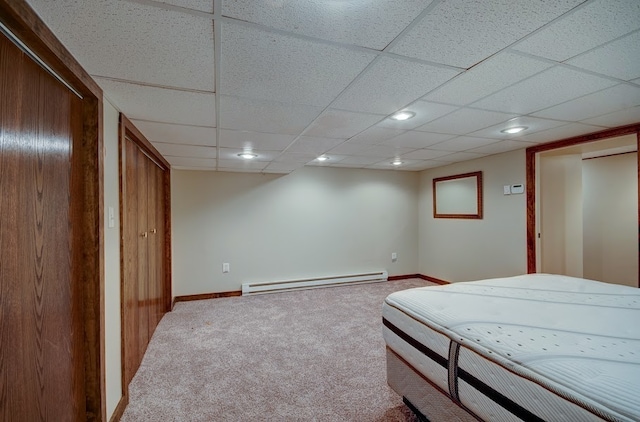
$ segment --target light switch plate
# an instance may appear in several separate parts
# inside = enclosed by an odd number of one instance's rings
[[[503,194],[506,195],[510,195],[511,193],[511,186],[509,185],[504,185],[503,188]]]

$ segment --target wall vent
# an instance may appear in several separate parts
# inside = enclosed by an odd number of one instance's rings
[[[267,282],[242,283],[242,295],[262,294],[286,291],[307,289],[336,286],[345,285],[350,285],[385,281],[389,278],[387,271],[374,272],[346,275],[315,278]]]

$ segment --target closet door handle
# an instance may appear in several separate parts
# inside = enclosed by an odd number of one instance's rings
[[[143,232],[139,235],[142,236],[140,237],[147,238],[148,234],[147,232]]]
[[[155,229],[151,229],[150,231],[152,234],[156,234],[157,232],[158,231],[154,228]]]

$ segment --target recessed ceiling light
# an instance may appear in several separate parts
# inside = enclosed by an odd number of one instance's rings
[[[516,127],[512,127],[505,129],[501,130],[501,133],[514,134],[521,132],[529,128],[525,126],[514,126]]]
[[[244,159],[253,159],[257,157],[258,157],[258,155],[250,152],[245,152],[237,154],[240,157]]]
[[[399,159],[396,159],[390,163],[395,166],[399,166],[404,163]]]
[[[329,157],[324,155],[320,156],[315,159],[318,161],[325,161],[329,160]]]
[[[390,116],[390,118],[395,120],[402,121],[409,119],[417,115],[413,112],[409,111],[400,111]]]

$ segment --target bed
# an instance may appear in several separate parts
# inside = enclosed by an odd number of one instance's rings
[[[383,305],[383,334],[387,348],[387,382],[417,415],[435,422],[461,420],[524,421],[640,421],[640,289],[557,275],[532,274],[527,275],[405,290],[388,295]]]

